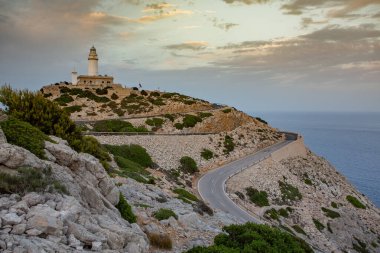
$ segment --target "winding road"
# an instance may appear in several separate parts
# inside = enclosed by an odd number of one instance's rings
[[[212,208],[221,210],[240,219],[243,222],[263,223],[251,215],[234,203],[227,195],[225,188],[225,183],[229,178],[243,170],[267,158],[275,151],[280,149],[297,139],[297,134],[285,133],[286,137],[286,140],[263,149],[253,154],[248,155],[240,159],[227,164],[212,171],[211,171],[200,178],[198,182],[198,191],[202,199],[212,207]]]

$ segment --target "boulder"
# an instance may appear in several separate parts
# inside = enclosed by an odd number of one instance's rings
[[[58,235],[62,234],[63,222],[58,218],[60,213],[51,208],[47,205],[43,204],[39,204],[31,209],[27,216],[27,229],[35,229],[40,231],[45,234],[52,235]]]
[[[27,194],[22,198],[23,202],[24,200],[28,206],[29,207],[35,206],[37,205],[45,202],[45,198],[44,196],[34,192],[32,192]]]
[[[15,213],[8,213],[1,217],[2,221],[2,226],[9,225],[15,225],[21,223],[23,219]]]
[[[21,224],[15,225],[13,227],[11,233],[14,234],[19,235],[24,233],[26,229],[26,224],[22,223]]]

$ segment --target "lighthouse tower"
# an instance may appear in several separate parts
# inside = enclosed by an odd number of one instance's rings
[[[90,50],[90,51],[88,59],[88,76],[97,76],[98,74],[98,58],[95,47],[93,45]]]

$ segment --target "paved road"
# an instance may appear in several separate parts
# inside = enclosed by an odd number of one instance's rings
[[[247,222],[249,221],[257,223],[263,223],[252,216],[238,206],[226,195],[225,188],[225,183],[227,179],[242,170],[242,169],[257,163],[262,160],[270,156],[271,153],[285,146],[294,141],[294,136],[287,136],[287,140],[284,141],[263,149],[256,153],[232,162],[210,172],[201,177],[198,183],[198,190],[203,200],[213,208],[221,210],[238,218],[243,222]]]

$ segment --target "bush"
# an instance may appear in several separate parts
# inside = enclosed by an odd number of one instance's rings
[[[333,219],[341,217],[340,216],[340,214],[339,213],[324,207],[321,208],[323,212],[324,212],[327,217],[333,218]]]
[[[12,194],[16,193],[21,194],[25,194],[29,192],[57,192],[61,193],[68,194],[66,188],[57,181],[52,178],[51,168],[41,170],[39,169],[25,167],[17,169],[17,174],[15,175],[7,174],[9,173],[0,172],[0,194]]]
[[[246,188],[247,195],[249,196],[250,201],[257,205],[257,206],[261,207],[265,206],[269,206],[269,204],[267,192],[263,191],[259,191],[256,189],[251,187],[247,187],[249,188]]]
[[[282,193],[282,200],[286,203],[289,201],[294,201],[301,200],[302,198],[302,196],[297,187],[293,186],[292,185],[285,182],[279,181],[278,181],[281,193]]]
[[[145,121],[145,122],[147,125],[152,126],[156,128],[161,128],[164,122],[165,121],[161,118],[150,118]]]
[[[167,234],[152,233],[148,233],[147,235],[151,245],[160,249],[172,250],[172,241],[169,235]]]
[[[363,204],[356,198],[354,196],[348,195],[346,198],[354,207],[362,209],[366,209],[366,206]]]
[[[292,227],[296,232],[300,234],[307,235],[305,231],[298,225],[293,225]]]
[[[304,241],[290,234],[269,226],[250,223],[248,223],[241,225],[232,225],[222,228],[226,232],[216,236],[214,240],[214,245],[209,247],[196,247],[186,252],[189,253],[237,253],[244,252],[242,253],[255,252],[282,252],[286,253],[295,252],[304,252],[309,253],[313,252],[309,245]]]
[[[37,128],[26,122],[21,121],[11,117],[9,119],[0,123],[0,125],[9,143],[22,147],[28,150],[34,154],[38,157],[43,159],[45,158],[44,145],[45,147],[44,141],[51,141],[50,138]]]
[[[163,220],[169,219],[171,217],[175,217],[173,218],[178,219],[177,215],[170,209],[160,208],[162,209],[160,209],[156,212],[154,213],[154,217],[158,220],[160,221]]]
[[[312,181],[308,178],[306,178],[305,180],[304,178],[304,183],[308,185],[312,185]]]
[[[174,189],[173,192],[179,195],[179,197],[181,197],[187,199],[191,201],[198,201],[198,198],[196,196],[182,188],[176,188],[178,189]]]
[[[104,145],[105,148],[115,156],[119,156],[130,160],[134,162],[139,164],[145,168],[146,167],[153,167],[154,164],[150,156],[147,152],[146,149],[140,146],[135,144],[130,144],[132,145],[123,145],[119,146],[113,145]]]
[[[198,122],[202,122],[202,118],[194,115],[193,115],[188,114],[184,116],[182,126],[183,124],[183,127],[187,128],[194,127]]]
[[[234,150],[235,146],[234,141],[233,143],[233,138],[228,135],[226,135],[224,141],[224,148],[223,152],[226,154],[228,154]]]
[[[267,125],[268,124],[267,121],[264,120],[259,117],[256,117],[257,120],[262,123]]]
[[[313,218],[313,220],[312,218],[313,222],[318,230],[321,231],[326,227],[318,220]]]
[[[337,203],[333,202],[331,202],[331,206],[336,209],[338,209],[338,207]]]
[[[150,96],[159,97],[160,95],[160,93],[158,92],[152,92],[151,91]]]
[[[180,123],[175,123],[174,126],[176,129],[181,130],[185,127]]]
[[[53,100],[56,102],[60,105],[63,106],[68,105],[66,104],[74,101],[74,99],[68,94],[62,94],[61,96]]]
[[[175,120],[175,116],[172,114],[165,114],[164,117],[168,119],[172,122]]]
[[[284,216],[282,217],[288,218],[289,216],[288,210],[282,208],[278,210],[279,215]]]
[[[273,220],[279,220],[279,215],[277,211],[275,211],[277,210],[273,208],[271,209],[270,209],[266,211],[265,212],[265,216]]]
[[[140,93],[141,95],[146,96],[149,94],[144,90],[143,89]]]
[[[195,211],[200,214],[203,215],[205,213],[209,215],[209,216],[213,216],[214,212],[213,211],[204,201],[200,200],[198,200],[194,206],[193,204],[194,210]]]
[[[128,177],[133,179],[141,183],[150,184],[154,184],[154,179],[150,177],[150,173],[144,169],[141,165],[128,159],[118,156],[114,156],[115,161],[120,168],[120,172],[118,172],[119,175],[124,177]]]
[[[180,170],[185,173],[193,174],[197,172],[199,172],[198,167],[196,163],[193,158],[186,156],[185,156],[180,159]]]
[[[98,121],[94,124],[93,129],[93,131],[98,132],[147,132],[149,131],[145,128],[141,127],[135,128],[130,122],[114,119],[116,120],[108,120]]]
[[[201,157],[207,160],[208,160],[212,159],[214,155],[212,151],[208,149],[203,149],[201,153]]]
[[[221,111],[224,113],[229,113],[233,110],[231,108],[228,108]]]
[[[208,112],[200,112],[199,111],[198,116],[202,118],[202,119],[205,118],[213,116],[213,114]]]
[[[78,143],[79,148],[82,152],[91,154],[99,159],[99,160],[104,161],[111,161],[111,159],[107,151],[94,137],[90,136],[84,136]]]
[[[95,92],[97,93],[95,94],[102,95],[107,95],[108,93],[108,89],[106,88],[102,88],[104,89],[97,88]]]
[[[135,223],[137,220],[137,218],[132,211],[132,209],[131,207],[125,199],[123,195],[120,192],[119,197],[119,203],[115,206],[119,211],[122,217],[130,223]]]
[[[120,97],[115,93],[114,92],[111,96],[111,97],[112,100],[116,100]]]
[[[73,105],[75,106],[71,106],[63,108],[65,112],[67,112],[69,114],[76,112],[80,112],[82,110],[82,106],[78,105]]]
[[[96,95],[90,91],[89,90],[85,90],[84,92],[82,89],[80,93],[78,90],[78,97],[83,98],[87,98],[94,101],[98,103],[106,103],[110,101],[110,99],[106,97],[102,96],[101,97]]]

